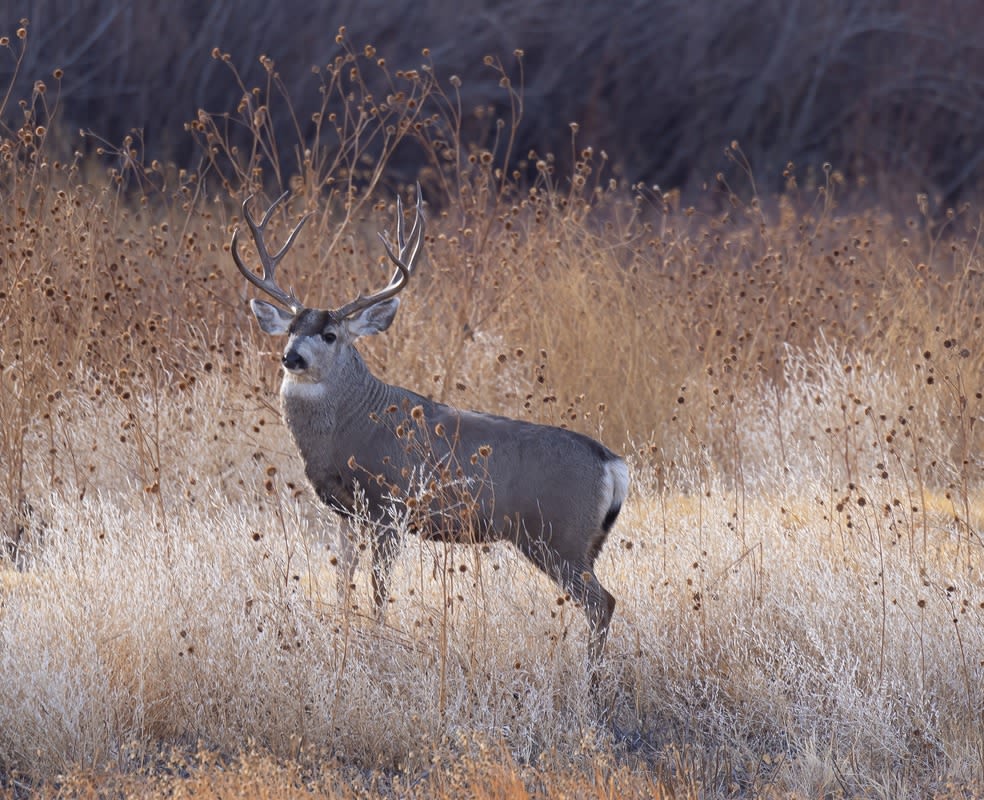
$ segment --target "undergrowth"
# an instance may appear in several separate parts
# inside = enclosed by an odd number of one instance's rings
[[[677,195],[621,184],[571,130],[574,172],[561,173],[550,154],[530,154],[534,179],[506,170],[523,97],[501,65],[506,108],[497,137],[473,146],[461,139],[457,87],[420,70],[391,73],[392,97],[365,97],[360,70],[387,69],[351,46],[327,74],[317,139],[298,138],[296,164],[271,160],[269,112],[291,113],[269,62],[267,86],[243,86],[237,112],[190,122],[204,160],[194,172],[144,161],[134,139],[89,155],[57,156],[48,135],[53,93],[38,86],[0,142],[0,461],[4,564],[0,570],[0,783],[5,791],[189,791],[460,796],[486,796],[800,794],[917,796],[979,786],[984,776],[982,530],[984,526],[980,215],[966,208],[937,220],[917,197],[907,222],[872,209],[843,212],[835,169],[815,193],[790,186],[779,199],[719,183],[716,212],[681,207]],[[387,157],[404,145],[429,152],[426,255],[392,330],[363,349],[377,375],[457,405],[574,427],[630,456],[635,489],[597,567],[618,600],[602,686],[615,703],[612,721],[598,716],[585,671],[583,617],[513,553],[405,542],[384,623],[370,619],[366,569],[351,599],[336,596],[334,526],[307,486],[277,410],[278,355],[252,326],[227,246],[246,196],[293,190],[287,210],[270,223],[282,237],[304,212],[314,213],[282,271],[308,305],[338,304],[387,275],[375,233],[391,224],[396,186],[387,186]],[[417,117],[422,96],[440,99],[440,115]],[[235,150],[226,134],[232,125],[254,145]]]

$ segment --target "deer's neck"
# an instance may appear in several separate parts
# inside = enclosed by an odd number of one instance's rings
[[[359,354],[353,349],[350,357],[317,382],[300,381],[289,374],[285,375],[281,390],[281,400],[285,420],[305,461],[309,464],[320,459],[347,459],[358,442],[364,439],[376,425],[372,418],[382,418],[388,406],[402,404],[405,391],[381,381],[371,373]]]

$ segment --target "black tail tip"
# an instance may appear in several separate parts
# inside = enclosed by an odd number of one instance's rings
[[[606,534],[610,531],[618,517],[621,510],[621,504],[614,504],[607,512],[602,522],[602,529]]]

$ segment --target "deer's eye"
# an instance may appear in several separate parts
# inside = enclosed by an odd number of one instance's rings
[[[327,330],[321,333],[321,337],[323,341],[329,344],[335,342],[337,338],[336,334],[333,331]]]

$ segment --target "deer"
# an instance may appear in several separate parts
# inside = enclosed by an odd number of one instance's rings
[[[595,576],[594,565],[630,489],[627,462],[597,441],[573,430],[453,407],[374,377],[354,344],[361,337],[382,333],[391,326],[425,244],[425,221],[419,184],[413,222],[407,234],[402,200],[397,196],[395,250],[387,232],[379,233],[386,255],[396,268],[385,287],[332,309],[307,308],[294,294],[279,287],[274,274],[310,215],[301,218],[277,253],[271,253],[265,241],[267,224],[290,192],[280,196],[258,221],[249,211],[252,195],[242,203],[242,218],[251,233],[262,273],[258,274],[245,263],[239,249],[240,226],[234,230],[230,249],[238,270],[246,280],[277,303],[251,298],[249,306],[263,333],[288,337],[282,353],[281,413],[302,459],[306,476],[321,502],[342,517],[342,527],[368,521],[370,529],[371,583],[376,615],[381,617],[399,537],[396,508],[402,508],[409,528],[425,539],[474,544],[508,541],[584,609],[589,628],[588,653],[592,664],[601,659],[616,601]],[[345,567],[351,582],[356,559],[350,557]]]

